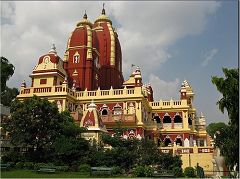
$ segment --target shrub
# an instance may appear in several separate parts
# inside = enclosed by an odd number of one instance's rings
[[[88,173],[92,170],[91,169],[90,165],[86,164],[81,164],[79,167],[79,171],[83,173]]]
[[[122,168],[118,166],[114,166],[112,170],[112,174],[115,175],[119,175],[123,173],[122,169],[120,169]]]
[[[32,170],[33,168],[34,170],[34,163],[32,162],[25,162],[23,167],[26,169]]]
[[[16,168],[20,169],[24,168],[24,162],[17,162],[16,164]]]
[[[134,172],[133,172],[136,177],[151,177],[153,175],[154,169],[152,167],[146,166],[137,166],[134,170]]]
[[[174,167],[173,170],[174,176],[177,177],[182,177],[183,175],[183,171],[181,167]]]
[[[192,167],[186,167],[184,171],[184,175],[187,177],[196,177],[195,173],[195,169]]]
[[[136,177],[145,177],[144,166],[137,166],[134,170],[133,172]]]
[[[22,162],[25,160],[23,156],[18,152],[14,151],[10,151],[5,153],[4,154],[1,158],[2,163],[7,163],[12,162],[16,163],[21,161]]]
[[[147,166],[145,166],[144,172],[146,177],[151,177],[153,175],[154,171],[155,170],[151,167]]]

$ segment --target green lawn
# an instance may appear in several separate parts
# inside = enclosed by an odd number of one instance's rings
[[[86,174],[78,172],[57,172],[53,174],[42,173],[38,173],[34,171],[28,170],[12,170],[8,171],[1,171],[1,178],[88,178],[91,176],[88,174]]]

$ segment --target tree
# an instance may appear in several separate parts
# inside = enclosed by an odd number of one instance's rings
[[[173,170],[177,171],[178,175],[181,175],[182,171],[181,166],[182,166],[182,162],[179,156],[174,156],[167,154],[162,153],[158,150],[157,145],[152,140],[144,139],[139,140],[135,138],[124,139],[121,132],[127,130],[120,127],[115,129],[115,134],[112,136],[106,134],[102,136],[103,142],[105,144],[109,144],[112,148],[102,153],[107,156],[104,160],[107,161],[107,166],[119,166],[127,171],[137,166],[148,166],[152,165],[159,166],[158,169],[160,170],[164,169],[165,170]],[[108,156],[111,159],[106,160]]]
[[[88,142],[84,139],[80,137],[81,133],[85,131],[85,129],[80,127],[75,124],[73,119],[68,111],[65,111],[61,113],[64,117],[65,120],[61,123],[60,124],[62,130],[61,135],[58,136],[54,142],[54,146],[55,152],[54,150],[53,159],[54,157],[56,162],[57,161],[61,163],[67,163],[68,165],[73,167],[76,163],[77,166],[79,162],[82,163],[86,163],[86,159],[85,161],[84,158],[89,150],[89,146]]]
[[[224,110],[226,109],[228,113],[229,119],[229,126],[228,126],[217,133],[216,139],[215,142],[216,146],[220,148],[221,153],[224,157],[227,165],[230,169],[233,169],[234,165],[238,165],[239,161],[239,144],[238,146],[239,140],[239,69],[231,69],[223,68],[223,73],[224,71],[225,78],[219,77],[221,78],[217,77],[216,76],[212,77],[212,83],[216,85],[217,89],[223,96],[217,103],[219,107],[219,108],[224,114]]]
[[[14,71],[15,67],[11,64],[9,63],[8,59],[4,58],[6,57],[1,56],[1,91],[5,91],[6,85],[7,80],[14,74]]]
[[[10,106],[13,99],[17,98],[16,97],[19,93],[18,89],[16,88],[10,88],[6,86],[4,91],[2,91],[1,96],[1,103],[5,106]]]
[[[19,93],[18,89],[16,88],[8,88],[6,85],[7,80],[14,74],[15,67],[10,63],[9,62],[5,57],[1,57],[1,104],[3,104],[5,106],[10,106],[10,105],[12,101]]]
[[[34,149],[33,153],[29,153],[30,160],[37,161],[42,161],[46,160],[47,156],[51,154],[56,150],[61,156],[65,152],[73,153],[72,151],[79,147],[80,144],[75,140],[77,136],[81,133],[82,129],[74,124],[73,120],[69,113],[63,112],[64,113],[59,113],[57,105],[48,101],[47,99],[42,99],[36,96],[32,97],[21,102],[18,100],[14,101],[11,106],[11,114],[10,118],[4,119],[2,122],[2,126],[6,131],[10,132],[11,139],[11,143],[14,145],[28,147]],[[61,139],[63,140],[62,143],[65,148],[69,149],[69,151],[58,146],[57,144],[61,143]],[[85,141],[80,140],[83,144]],[[71,143],[71,147],[67,145]]]
[[[222,122],[217,122],[219,123],[213,123],[209,124],[206,128],[207,133],[213,138],[214,138],[214,134],[218,131],[222,129],[224,129],[228,126],[226,124]]]
[[[221,77],[220,78],[215,76],[212,77],[212,83],[216,85],[217,89],[223,96],[217,103],[219,107],[219,108],[224,114],[224,109],[226,109],[228,113],[229,119],[229,124],[232,125],[239,125],[239,106],[238,108],[239,102],[239,70],[237,69],[231,69],[223,68],[224,76],[225,74],[225,79]],[[236,131],[237,133],[235,134],[238,134],[238,131]]]

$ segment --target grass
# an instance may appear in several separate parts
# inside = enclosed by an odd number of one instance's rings
[[[87,173],[73,172],[57,172],[52,174],[44,173],[38,173],[34,171],[30,170],[12,170],[8,171],[1,171],[1,178],[89,178],[90,176],[91,175]]]

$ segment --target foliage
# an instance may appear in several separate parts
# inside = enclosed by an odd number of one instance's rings
[[[219,77],[221,78],[217,77],[216,76],[212,77],[212,83],[216,85],[217,89],[223,96],[217,103],[219,107],[219,108],[223,113],[226,108],[229,118],[229,126],[227,127],[223,130],[218,132],[218,134],[215,141],[216,146],[220,148],[221,153],[224,157],[227,165],[230,169],[233,169],[234,165],[238,164],[239,162],[239,144],[238,146],[239,138],[239,69],[231,69],[223,68],[223,73],[224,71],[225,78]],[[237,169],[238,171],[238,166]]]
[[[34,168],[34,163],[32,162],[25,162],[23,167],[26,169],[33,170]]]
[[[4,91],[1,92],[1,103],[5,106],[10,106],[12,101],[14,100],[19,93],[18,89],[16,88],[10,88],[6,86]]]
[[[11,117],[3,120],[2,125],[6,131],[10,132],[11,138],[11,143],[14,145],[18,145],[26,147],[34,148],[35,150],[27,153],[26,157],[29,161],[38,162],[44,162],[49,161],[55,157],[59,160],[66,162],[70,161],[69,164],[75,162],[76,160],[80,160],[80,156],[84,155],[84,151],[88,149],[88,142],[78,136],[84,130],[75,124],[69,112],[58,113],[57,105],[48,101],[47,99],[42,99],[36,96],[32,96],[34,97],[27,99],[22,102],[16,100],[12,103],[11,108]]]
[[[158,149],[156,144],[152,140],[144,139],[139,140],[135,138],[131,139],[123,139],[122,136],[124,129],[116,129],[115,135],[111,136],[106,134],[102,136],[103,143],[108,145],[113,148],[103,151],[97,151],[96,153],[101,159],[101,165],[112,166],[119,166],[127,172],[128,171],[136,166],[142,166],[157,165],[160,171],[162,169],[173,170],[173,168],[181,168],[182,162],[179,156],[173,156],[169,154],[160,153]],[[178,170],[181,171],[181,169]]]
[[[118,166],[114,166],[112,170],[112,174],[115,175],[119,175],[123,173],[122,169],[120,169],[122,168]]]
[[[174,167],[172,170],[174,174],[175,177],[182,177],[183,175],[183,171],[181,167]]]
[[[57,106],[51,103],[46,99],[42,99],[34,95],[33,97],[22,102],[15,100],[11,107],[11,117],[3,121],[2,125],[5,130],[11,133],[11,143],[17,145],[23,145],[31,147],[37,150],[44,148],[49,148],[52,144],[58,134],[60,130],[58,123],[61,123],[63,120],[62,116],[59,114]]]
[[[196,177],[195,173],[195,169],[192,167],[186,167],[184,171],[184,175],[187,177]]]
[[[20,162],[22,161],[16,163],[16,167],[17,169],[21,169],[24,168],[24,162]]]
[[[226,109],[228,113],[229,119],[230,119],[229,124],[234,125],[238,125],[239,123],[238,116],[239,118],[239,107],[238,109],[239,101],[239,73],[238,69],[231,69],[223,68],[224,76],[225,74],[225,79],[221,77],[222,78],[216,77],[217,76],[212,77],[212,83],[216,85],[217,89],[223,96],[217,103],[221,111],[224,112],[224,109]]]
[[[153,175],[154,169],[148,166],[137,166],[134,170],[134,176],[139,177],[151,177]]]
[[[10,106],[10,105],[12,101],[19,93],[18,89],[16,88],[10,88],[6,86],[6,83],[9,79],[14,73],[15,68],[14,67],[5,57],[1,57],[1,104],[3,104],[5,106]]]
[[[9,63],[8,59],[4,58],[6,57],[1,56],[1,91],[5,91],[6,85],[7,80],[14,74],[15,67],[10,63]]]
[[[213,123],[209,124],[206,128],[207,133],[213,138],[214,138],[214,135],[216,132],[226,128],[228,126],[226,124],[222,122],[217,122],[219,123]]]
[[[79,167],[79,171],[83,173],[89,173],[91,170],[91,166],[87,164],[81,164]]]
[[[24,162],[25,160],[25,159],[21,154],[20,156],[19,152],[13,151],[9,151],[5,153],[4,154],[1,158],[1,161],[4,163],[13,162],[15,163],[20,162]]]

